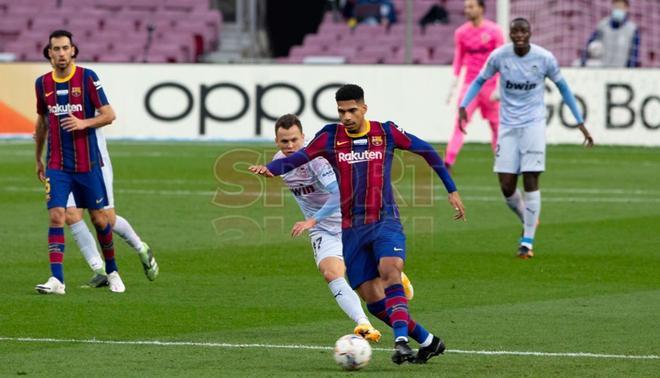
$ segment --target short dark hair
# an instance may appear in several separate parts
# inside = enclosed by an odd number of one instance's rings
[[[336,101],[348,101],[352,100],[359,101],[364,101],[364,93],[363,89],[359,86],[355,84],[346,84],[339,88],[336,93],[335,96]]]
[[[630,3],[629,0],[612,0],[612,3],[622,2],[626,4],[626,6],[630,7]]]
[[[486,6],[485,5],[485,0],[477,0],[478,5],[483,9],[485,10]]]
[[[516,17],[518,18],[514,18],[511,22],[510,25],[513,25],[514,23],[521,22],[526,23],[531,30],[531,25],[529,21],[526,18],[522,17]]]
[[[300,130],[302,134],[303,130],[301,122],[297,116],[293,114],[285,114],[278,118],[275,124],[275,134],[281,128],[287,130],[296,125]]]
[[[49,36],[48,40],[48,44],[44,47],[43,52],[44,57],[48,60],[50,60],[50,56],[48,55],[48,51],[51,47],[51,39],[54,38],[66,37],[70,40],[71,44],[75,49],[73,56],[74,58],[78,55],[79,51],[78,47],[73,41],[72,33],[66,30],[60,29],[52,32]]]

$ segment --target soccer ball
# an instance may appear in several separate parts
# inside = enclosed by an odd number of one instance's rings
[[[353,334],[349,334],[341,337],[335,342],[334,355],[335,360],[344,370],[357,370],[362,368],[367,365],[371,357],[372,351],[368,341],[361,337]]]

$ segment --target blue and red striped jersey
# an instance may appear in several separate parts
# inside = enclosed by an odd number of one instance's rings
[[[74,66],[71,73],[68,77],[60,79],[55,77],[54,72],[45,73],[36,80],[35,86],[37,102],[37,113],[46,117],[48,128],[48,139],[47,168],[72,172],[89,172],[95,164],[102,164],[97,143],[96,132],[94,128],[69,132],[61,128],[60,121],[68,117],[69,111],[79,119],[93,118],[98,108],[109,104],[98,77],[94,71],[78,66]]]
[[[422,156],[442,180],[449,193],[457,190],[439,155],[428,143],[404,131],[392,122],[365,121],[367,125],[366,131],[360,134],[350,134],[342,124],[330,124],[325,126],[306,147],[284,159],[272,161],[267,167],[274,175],[283,174],[319,156],[324,157],[334,168],[340,188],[342,220],[342,228],[346,228],[371,223],[390,218],[399,219],[399,213],[394,198],[391,181],[392,160],[395,148],[409,150]]]

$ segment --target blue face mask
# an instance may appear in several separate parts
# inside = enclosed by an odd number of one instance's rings
[[[620,22],[624,20],[627,14],[627,12],[621,9],[613,9],[611,15],[611,16],[615,21]]]

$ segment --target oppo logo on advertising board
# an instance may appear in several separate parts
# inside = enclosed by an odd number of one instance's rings
[[[251,115],[247,113],[251,108],[255,109],[254,115],[255,119],[254,133],[256,137],[262,135],[262,120],[275,121],[281,114],[272,114],[265,109],[264,98],[270,91],[276,90],[280,91],[284,90],[293,94],[298,101],[297,109],[291,113],[300,115],[304,112],[307,104],[311,103],[312,110],[317,117],[328,122],[337,122],[336,114],[323,114],[319,106],[319,98],[327,91],[333,92],[344,84],[332,83],[324,84],[315,89],[310,98],[306,98],[302,90],[293,83],[278,82],[265,85],[257,84],[254,90],[254,98],[249,93],[250,89],[235,83],[227,82],[222,82],[209,85],[203,84],[196,88],[191,88],[177,82],[162,82],[154,85],[146,93],[144,99],[144,105],[147,112],[150,116],[158,120],[168,122],[178,121],[190,116],[195,106],[199,107],[199,136],[205,135],[207,130],[206,125],[208,119],[220,122],[232,122]],[[164,114],[170,109],[163,109],[153,98],[161,91],[169,91],[174,90],[183,94],[185,99],[184,109],[178,114]],[[215,92],[222,92],[223,96],[232,96],[238,99],[239,106],[228,109],[225,104],[217,102],[213,103],[207,102],[207,98]],[[198,91],[198,103],[195,102],[194,90]],[[221,111],[224,115],[218,115]]]

